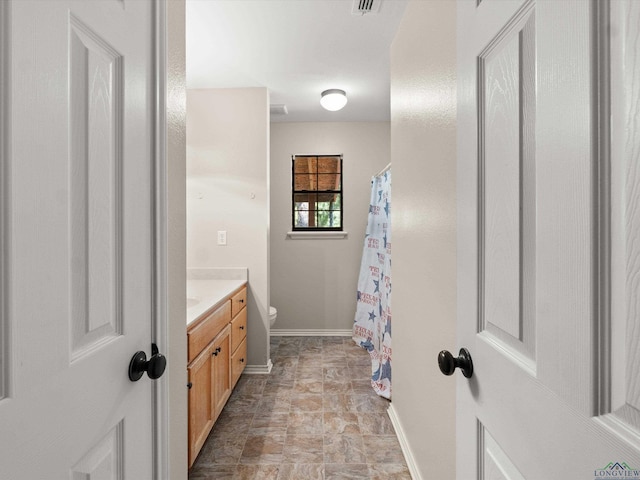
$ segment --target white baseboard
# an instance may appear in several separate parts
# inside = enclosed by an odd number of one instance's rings
[[[242,374],[270,374],[271,370],[273,366],[271,359],[268,359],[267,365],[247,365],[244,370]]]
[[[393,426],[410,473],[413,480],[422,480],[413,455],[397,415],[392,404],[387,411],[388,414]]]
[[[270,334],[272,336],[336,336],[351,337],[353,333],[352,329],[337,329],[333,330],[323,329],[271,329]]]

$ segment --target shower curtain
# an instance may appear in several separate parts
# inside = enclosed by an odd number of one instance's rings
[[[391,194],[391,172],[388,170],[372,179],[371,197],[361,265],[358,282],[356,312],[353,329],[353,340],[369,352],[372,363],[371,383],[377,394],[386,398],[391,399],[391,229],[390,216]]]

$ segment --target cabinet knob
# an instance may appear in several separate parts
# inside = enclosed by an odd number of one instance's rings
[[[245,328],[245,327],[241,325],[240,327],[239,325],[239,329],[241,330],[244,330]]]
[[[187,388],[190,389],[192,388],[192,382],[190,382],[187,384]]]
[[[244,303],[245,300],[243,299],[239,299],[238,302],[240,303]]]
[[[239,361],[242,363],[244,363],[245,359],[243,358],[242,357]]]

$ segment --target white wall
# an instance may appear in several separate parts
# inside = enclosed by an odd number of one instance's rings
[[[249,271],[247,347],[248,347],[248,367],[266,367],[269,357],[268,320],[269,295],[268,288],[268,268],[269,256],[268,237],[269,219],[268,176],[269,150],[269,98],[266,88],[241,88],[237,89],[195,89],[187,91],[187,268],[223,267],[247,267]],[[227,231],[227,246],[217,246],[217,231]]]
[[[278,317],[273,330],[321,330],[325,332],[351,330],[355,314],[356,290],[369,203],[371,177],[390,162],[389,123],[383,122],[357,123],[272,123],[271,130],[271,302],[278,310]],[[287,232],[291,230],[291,157],[295,154],[343,154],[344,182],[344,228],[348,233],[347,239],[293,240],[287,238]]]
[[[457,353],[455,336],[456,304],[456,95],[455,81],[456,55],[456,3],[448,0],[411,1],[408,6],[391,50],[391,147],[393,166],[392,218],[393,232],[393,394],[392,413],[398,420],[416,469],[414,479],[455,478],[455,377],[443,377],[437,366],[437,353],[444,348]]]

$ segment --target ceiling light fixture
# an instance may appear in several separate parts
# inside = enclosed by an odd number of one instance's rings
[[[337,111],[341,109],[346,105],[347,101],[346,93],[344,90],[336,89],[330,89],[322,92],[320,102],[323,108],[330,111]]]

